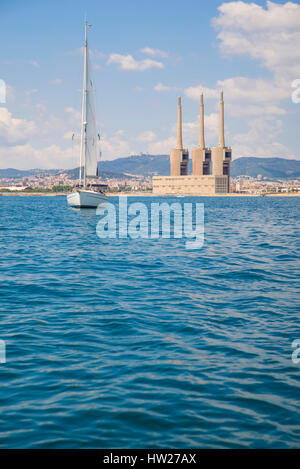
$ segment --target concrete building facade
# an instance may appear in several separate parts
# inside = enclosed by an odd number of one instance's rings
[[[215,176],[211,175],[201,176],[196,176],[191,175],[187,176],[154,176],[152,179],[153,189],[153,193],[163,195],[175,195],[179,194],[186,195],[210,195],[226,193],[228,192],[228,180],[227,176]]]
[[[168,195],[184,194],[193,195],[209,195],[227,193],[230,191],[230,165],[232,154],[231,148],[225,146],[224,129],[224,107],[223,92],[221,92],[220,101],[220,115],[219,144],[211,150],[210,148],[205,146],[204,127],[204,112],[203,93],[200,97],[200,126],[198,147],[194,149],[192,154],[193,166],[193,174],[188,176],[188,170],[189,154],[188,150],[183,148],[182,137],[182,120],[181,97],[178,98],[177,125],[177,143],[176,148],[171,150],[170,155],[170,176],[157,176],[153,177],[153,194]]]

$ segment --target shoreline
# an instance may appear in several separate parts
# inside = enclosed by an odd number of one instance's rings
[[[23,197],[30,196],[32,197],[37,196],[48,196],[52,197],[59,196],[64,196],[68,194],[66,193],[28,193],[20,191],[21,192],[12,192],[14,191],[10,192],[0,193],[0,196],[25,196]]]
[[[173,197],[177,198],[190,197],[299,197],[300,193],[269,193],[261,195],[262,194],[246,194],[238,193],[216,194],[177,194],[179,195],[171,194],[158,194],[138,192],[119,192],[115,193],[106,193],[107,197],[116,197],[120,196],[137,197]],[[3,193],[0,193],[0,198],[1,196],[8,197],[12,196],[27,197],[48,197],[67,196],[69,193],[37,193],[15,192],[7,192]]]

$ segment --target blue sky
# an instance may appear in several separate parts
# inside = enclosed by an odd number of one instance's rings
[[[248,156],[270,157],[275,156],[300,159],[299,136],[300,105],[292,102],[292,82],[300,77],[300,50],[296,45],[300,43],[300,6],[298,2],[234,2],[187,0],[150,0],[72,1],[0,0],[0,78],[6,82],[6,103],[0,103],[0,167],[33,168],[74,167],[77,163],[78,144],[71,150],[71,133],[79,134],[81,105],[83,24],[85,14],[93,26],[89,32],[89,45],[92,53],[93,75],[96,91],[96,106],[98,125],[102,138],[101,149],[104,160],[142,152],[156,154],[168,153],[175,143],[177,95],[182,95],[184,145],[191,151],[198,139],[199,94],[204,91],[206,140],[210,147],[218,143],[218,97],[220,89],[224,89],[226,144],[233,146],[233,157]]]

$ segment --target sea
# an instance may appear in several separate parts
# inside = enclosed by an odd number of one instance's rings
[[[300,354],[297,349],[300,345],[299,263],[300,197],[200,197],[173,198],[129,197],[128,204],[139,202],[149,207],[154,202],[204,204],[204,245],[198,249],[187,249],[184,238],[100,238],[95,231],[101,216],[91,209],[79,210],[68,208],[65,196],[39,197],[1,196],[0,202],[0,340],[5,358],[0,365],[0,448],[300,448]],[[109,202],[119,205],[117,196]]]

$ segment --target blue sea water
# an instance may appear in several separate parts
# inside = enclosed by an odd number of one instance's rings
[[[205,206],[205,243],[201,250],[187,251],[184,239],[99,239],[96,235],[96,226],[99,219],[94,210],[74,210],[68,208],[64,197],[0,197],[0,241],[0,339],[6,341],[6,364],[0,364],[0,448],[300,448],[300,365],[292,362],[292,342],[300,337],[299,298],[299,198],[212,198],[162,199],[171,202],[203,202]],[[129,198],[128,203],[139,201],[149,204],[158,198]]]

